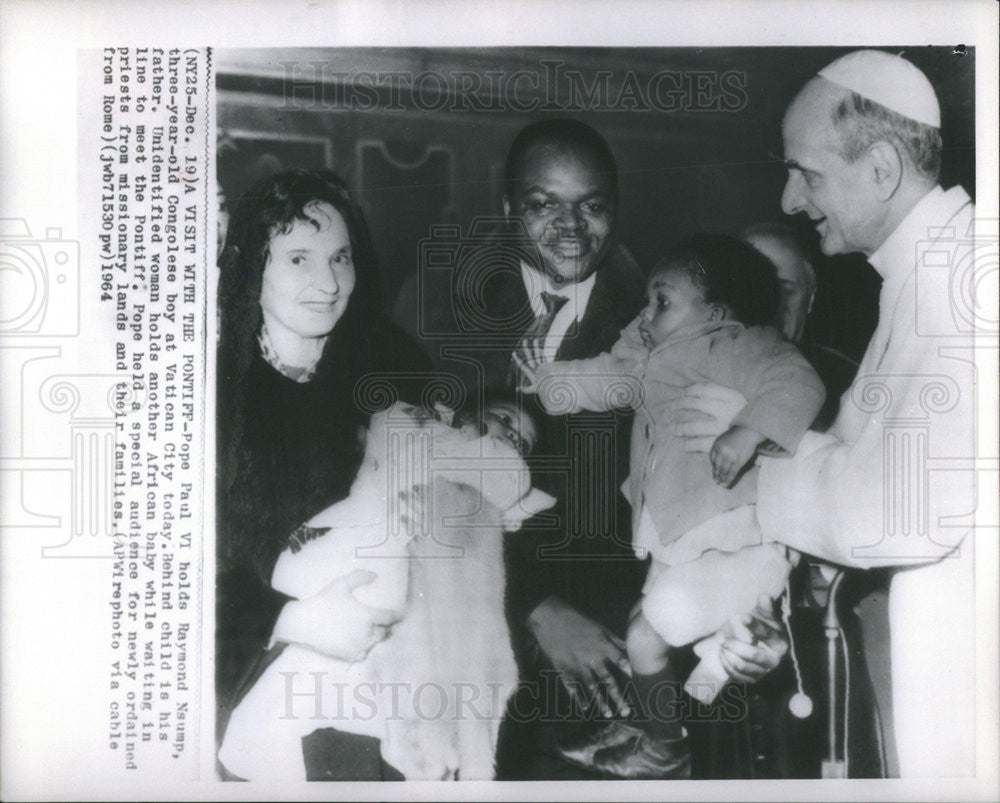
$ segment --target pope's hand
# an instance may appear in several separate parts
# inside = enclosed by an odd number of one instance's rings
[[[697,383],[688,387],[672,405],[668,413],[670,424],[674,434],[684,439],[684,450],[690,452],[709,452],[716,438],[728,430],[733,420],[746,404],[746,399],[739,391],[709,383]]]
[[[758,681],[779,665],[789,646],[784,627],[774,614],[774,602],[762,594],[753,613],[730,622],[728,630],[732,635],[723,642],[720,649],[720,660],[729,675],[736,680],[749,683]]]

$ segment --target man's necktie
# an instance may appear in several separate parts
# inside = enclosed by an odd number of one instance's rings
[[[544,305],[545,309],[535,320],[522,337],[516,349],[520,352],[530,352],[534,343],[539,342],[542,346],[556,316],[568,300],[568,297],[541,291],[540,297]],[[511,386],[516,388],[520,386],[522,377],[516,362],[512,358],[509,378]]]

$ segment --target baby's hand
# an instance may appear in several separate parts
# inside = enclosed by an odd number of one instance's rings
[[[545,360],[542,347],[542,338],[535,338],[527,343],[522,342],[512,354],[513,361],[517,367],[518,377],[518,390],[527,393],[537,393],[537,369]]]
[[[713,476],[717,483],[731,488],[742,468],[753,458],[758,445],[765,440],[764,436],[747,427],[733,426],[715,440],[709,454],[713,469]]]
[[[534,487],[528,494],[502,513],[501,524],[504,532],[517,532],[525,520],[544,510],[548,509],[554,506],[557,500],[550,495]]]

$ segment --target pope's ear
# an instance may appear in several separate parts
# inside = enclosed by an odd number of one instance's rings
[[[889,142],[881,140],[870,145],[867,154],[867,158],[871,167],[871,175],[877,194],[878,199],[884,201],[889,199],[896,192],[902,178],[903,168],[902,158],[896,148]]]

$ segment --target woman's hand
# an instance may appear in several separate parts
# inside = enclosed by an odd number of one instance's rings
[[[562,683],[580,709],[585,711],[596,702],[605,717],[628,714],[630,710],[611,668],[615,667],[627,674],[631,673],[623,642],[607,629],[586,617],[557,597],[549,597],[535,608],[528,619],[528,626],[544,656],[557,672]]]
[[[313,597],[288,602],[283,609],[274,628],[272,639],[307,646],[332,657],[351,662],[363,659],[374,645],[387,637],[391,625],[401,617],[397,612],[369,606],[358,601],[352,593],[353,589],[372,582],[377,576],[371,571],[356,570],[350,574],[335,579]]]
[[[697,383],[688,387],[673,404],[669,414],[673,433],[684,439],[684,450],[690,452],[709,452],[716,438],[728,430],[733,420],[746,404],[746,399],[739,391],[709,383]]]
[[[727,672],[733,679],[748,683],[757,682],[780,664],[789,647],[784,627],[774,616],[774,603],[767,595],[762,595],[754,612],[729,623],[733,635],[721,643],[720,660]]]

